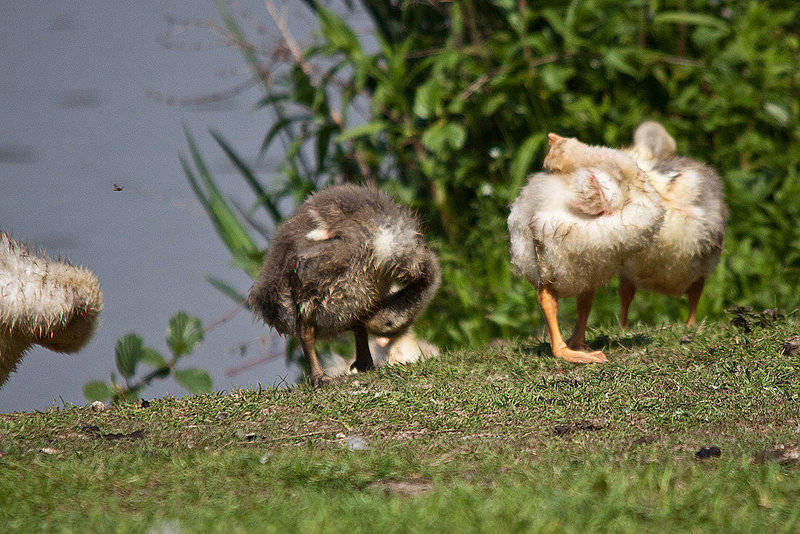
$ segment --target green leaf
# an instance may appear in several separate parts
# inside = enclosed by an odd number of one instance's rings
[[[621,72],[635,77],[637,73],[633,66],[628,62],[624,56],[619,50],[609,49],[604,52],[603,56],[606,66],[615,71]]]
[[[244,270],[251,278],[255,279],[260,271],[263,262],[263,258],[259,253],[251,254],[241,254],[237,253],[232,255],[232,257],[230,265],[237,268]]]
[[[510,165],[510,176],[515,189],[520,187],[525,177],[528,173],[533,159],[537,154],[540,147],[543,144],[545,137],[543,133],[537,133],[530,136],[522,143]]]
[[[179,158],[180,163],[190,185],[194,193],[207,213],[211,210],[208,201],[204,192],[200,186],[196,176],[184,156],[181,154]]]
[[[721,29],[726,29],[727,25],[724,21],[713,16],[699,13],[691,13],[671,11],[665,11],[655,15],[653,19],[654,24],[682,24],[702,26],[709,26]]]
[[[201,394],[210,392],[212,387],[212,380],[209,374],[204,370],[197,368],[174,370],[174,376],[177,383],[189,391],[194,394]]]
[[[567,83],[574,74],[574,68],[567,66],[563,66],[552,64],[548,64],[541,67],[537,70],[545,87],[550,91],[554,93],[559,93],[565,90]]]
[[[236,217],[232,210],[223,197],[211,176],[195,142],[188,129],[184,126],[185,137],[189,146],[194,164],[205,187],[205,192],[185,159],[181,157],[181,164],[191,186],[210,218],[218,235],[230,251],[235,254],[243,254],[256,253],[258,248],[253,240]]]
[[[167,343],[170,349],[177,359],[193,352],[202,340],[204,334],[201,322],[199,318],[190,316],[185,312],[178,312],[172,316],[167,327],[166,338]]]
[[[250,187],[261,203],[266,209],[272,218],[274,223],[278,223],[282,218],[280,213],[276,205],[272,200],[256,177],[254,173],[250,168],[232,148],[222,136],[213,130],[210,133],[232,162]]]
[[[103,401],[111,397],[113,393],[110,387],[104,382],[99,380],[95,380],[86,383],[83,387],[83,393],[85,398],[89,401]]]
[[[290,99],[290,95],[287,93],[272,93],[260,99],[255,107],[258,109],[279,103]]]
[[[439,122],[424,132],[421,140],[424,146],[435,153],[440,153],[447,145],[457,150],[462,148],[466,139],[466,132],[464,128],[461,124],[453,122]]]
[[[371,136],[384,131],[388,127],[388,123],[382,120],[378,120],[347,129],[337,136],[336,141],[340,143],[364,136]]]
[[[342,18],[326,8],[319,6],[317,12],[320,23],[321,31],[332,47],[348,54],[355,60],[359,59],[362,54],[362,50],[359,42],[355,34]]]
[[[489,98],[483,105],[483,112],[486,116],[490,116],[494,114],[499,108],[507,103],[508,99],[507,94],[502,93],[498,93],[489,97]]]
[[[244,295],[228,284],[210,275],[205,275],[204,278],[207,281],[219,291],[231,299],[238,303],[242,303],[245,299]]]
[[[413,108],[414,114],[422,118],[429,118],[437,114],[437,110],[441,105],[443,94],[443,89],[436,79],[432,79],[419,87],[416,91]]]
[[[241,205],[237,199],[231,197],[230,202],[236,213],[249,227],[255,230],[266,239],[269,240],[272,235],[274,230],[261,222],[253,215],[253,211],[262,205],[257,199],[252,207],[248,209]],[[247,253],[258,259],[259,264],[262,258],[261,253]],[[281,195],[277,192],[272,198],[279,199]],[[278,226],[280,221],[276,221],[273,226]]]
[[[123,377],[127,379],[134,375],[137,364],[142,358],[144,350],[144,346],[142,338],[137,334],[133,333],[129,333],[118,340],[115,351],[115,355],[117,367]]]
[[[289,129],[289,126],[295,122],[299,121],[310,120],[310,117],[304,115],[300,116],[293,116],[289,117],[283,116],[278,119],[270,128],[263,141],[260,148],[260,154],[264,154],[277,136],[282,133],[286,133],[288,137],[292,137],[292,133]]]
[[[327,166],[327,162],[326,160],[329,148],[331,138],[334,132],[339,131],[339,127],[337,126],[326,125],[318,129],[315,134],[316,138],[316,149],[315,153],[317,165],[317,169],[315,173],[318,176],[323,173]]]
[[[167,363],[164,357],[156,350],[150,347],[145,347],[142,354],[141,362],[145,363],[155,368],[159,368],[166,367]]]

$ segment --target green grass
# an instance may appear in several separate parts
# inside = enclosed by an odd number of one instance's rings
[[[412,531],[495,532],[676,531],[797,532],[800,527],[800,466],[786,462],[757,460],[760,452],[779,446],[797,447],[800,436],[800,357],[781,354],[782,341],[799,331],[794,318],[759,326],[755,314],[744,325],[707,324],[690,331],[683,327],[594,330],[589,341],[607,352],[609,364],[579,367],[553,359],[541,338],[509,341],[470,351],[445,353],[441,358],[410,366],[380,369],[316,391],[308,386],[153,400],[147,408],[129,402],[98,414],[86,406],[38,413],[0,414],[0,531],[242,532],[263,531],[401,532]],[[698,460],[695,451],[706,446],[719,446],[721,457]],[[350,450],[355,436],[367,443],[369,450]]]

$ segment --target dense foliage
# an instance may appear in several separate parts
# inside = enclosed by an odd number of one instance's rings
[[[443,287],[420,323],[420,330],[439,344],[479,344],[494,338],[529,334],[540,321],[533,287],[510,273],[506,221],[509,207],[529,173],[540,168],[550,130],[590,143],[617,146],[629,144],[634,127],[648,117],[661,121],[677,140],[679,153],[710,163],[723,175],[731,213],[723,258],[701,301],[700,316],[720,316],[729,304],[795,309],[800,301],[800,201],[800,18],[793,2],[600,0],[527,2],[523,0],[431,2],[362,0],[361,7],[374,22],[374,35],[359,36],[345,20],[314,0],[304,1],[320,22],[316,43],[300,51],[269,0],[265,5],[284,37],[277,47],[262,47],[247,36],[240,16],[217,2],[231,45],[238,47],[265,94],[258,107],[272,120],[262,144],[265,152],[281,141],[283,162],[279,176],[258,176],[218,133],[215,137],[255,193],[252,209],[238,207],[224,196],[191,139],[193,166],[184,159],[186,173],[238,265],[254,275],[272,230],[306,194],[330,182],[348,181],[377,184],[419,211],[443,265]],[[686,306],[677,299],[640,295],[633,304],[632,318],[652,322],[684,320]],[[613,284],[597,296],[593,321],[611,322],[619,310]],[[217,279],[212,283],[236,299],[247,288],[232,288]]]

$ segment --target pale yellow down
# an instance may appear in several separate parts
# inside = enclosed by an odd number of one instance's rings
[[[2,385],[30,346],[36,344],[57,352],[75,352],[82,348],[91,338],[98,324],[103,301],[98,280],[88,269],[71,265],[65,261],[52,259],[32,251],[25,245],[0,232],[0,385]]]

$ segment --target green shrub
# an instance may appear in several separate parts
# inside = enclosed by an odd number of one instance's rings
[[[251,42],[226,7],[216,4],[233,40],[265,92],[258,111],[274,118],[266,132],[261,153],[282,141],[283,161],[279,177],[259,178],[218,133],[215,137],[255,194],[251,208],[237,207],[221,193],[188,134],[194,167],[184,160],[184,169],[237,264],[253,276],[261,258],[256,234],[268,240],[272,229],[304,196],[327,183],[346,181],[377,184],[417,210],[443,263],[443,287],[419,324],[421,332],[442,345],[479,344],[496,337],[527,335],[541,322],[533,287],[510,274],[505,219],[527,175],[540,168],[550,130],[592,143],[616,146],[630,144],[633,128],[648,117],[661,121],[677,140],[680,153],[711,163],[723,176],[731,213],[722,264],[707,283],[699,315],[719,318],[728,305],[795,308],[800,300],[800,230],[796,224],[800,210],[800,49],[800,20],[793,2],[588,0],[580,2],[453,1],[448,3],[364,0],[360,3],[374,21],[375,35],[359,37],[345,21],[315,1],[305,1],[320,22],[317,40],[297,56],[288,47],[279,63],[274,52]],[[633,303],[632,318],[652,322],[684,320],[685,306],[677,299],[642,295]],[[612,322],[618,309],[613,285],[597,294],[594,321]],[[214,284],[236,299],[242,292],[215,279]]]

